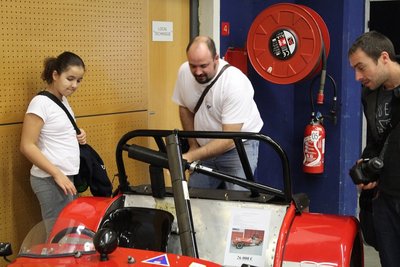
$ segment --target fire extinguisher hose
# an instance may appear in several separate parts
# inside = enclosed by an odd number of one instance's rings
[[[337,88],[336,83],[332,76],[328,74],[325,71],[325,78],[329,78],[328,79],[331,83],[333,91],[333,95],[332,104],[330,111],[329,110],[330,115],[323,115],[323,117],[330,117],[335,125],[337,122],[336,110],[337,100]],[[312,111],[311,115],[312,119],[315,119],[316,114],[315,113],[315,107],[313,97],[313,93],[312,95],[314,84],[320,76],[322,80],[323,79],[322,75],[323,75],[322,71],[321,74],[316,76],[312,81],[310,86],[309,97],[310,95],[311,111]]]
[[[322,41],[322,68],[320,77],[320,85],[317,97],[317,103],[322,105],[324,102],[324,90],[326,78],[327,60],[324,44]]]

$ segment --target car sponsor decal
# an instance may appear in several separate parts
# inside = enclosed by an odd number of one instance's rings
[[[141,262],[155,265],[164,266],[170,266],[167,255],[166,254],[162,254],[164,255],[154,257],[143,261]]]

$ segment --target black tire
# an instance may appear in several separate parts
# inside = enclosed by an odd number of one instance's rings
[[[236,244],[236,248],[238,249],[242,249],[244,246],[245,245],[241,242],[239,242]]]

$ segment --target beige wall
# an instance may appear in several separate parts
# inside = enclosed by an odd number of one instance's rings
[[[30,1],[4,1],[0,13],[0,33],[2,37],[0,49],[0,76],[3,80],[0,84],[0,142],[1,146],[0,181],[0,242],[12,242],[14,254],[18,253],[19,247],[28,230],[41,219],[40,208],[29,184],[29,172],[30,164],[19,152],[20,131],[25,110],[30,100],[44,85],[40,79],[44,57],[55,56],[66,50],[74,51],[83,58],[87,66],[84,82],[76,93],[69,100],[76,114],[78,125],[86,130],[89,142],[101,155],[107,167],[111,180],[117,172],[115,162],[115,148],[120,137],[127,132],[139,128],[149,128],[170,129],[180,127],[176,106],[170,101],[178,67],[185,59],[185,49],[189,36],[189,0],[128,0],[88,1],[72,0],[64,1],[52,0],[46,1],[32,0]],[[174,26],[174,42],[151,42],[151,20],[172,21]],[[126,160],[126,168],[131,184],[146,182],[148,177],[147,167],[132,160]],[[0,259],[0,266],[5,266],[5,262]],[[118,186],[115,179],[113,185]]]
[[[189,41],[189,0],[154,0],[150,2],[150,15],[149,22],[151,26],[151,21],[169,21],[173,22],[173,42],[154,42],[150,41],[149,47],[150,55],[150,62],[149,99],[149,128],[158,129],[170,129],[181,128],[178,113],[178,106],[171,102],[171,98],[177,75],[177,70],[186,58],[185,50],[186,45]]]

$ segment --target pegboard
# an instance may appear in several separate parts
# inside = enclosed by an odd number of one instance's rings
[[[40,79],[44,58],[51,56],[56,56],[64,51],[72,51],[81,56],[85,62],[87,70],[82,84],[76,93],[71,97],[75,114],[81,116],[140,110],[145,110],[147,106],[148,66],[148,14],[148,3],[144,0],[67,0],[63,1],[55,0],[42,1],[38,0],[1,0],[0,5],[0,32],[1,36],[0,57],[0,76],[2,80],[0,87],[0,124],[21,122],[28,103],[33,96],[46,85]]]
[[[29,172],[31,165],[19,151],[21,125],[27,106],[34,95],[47,86],[40,78],[45,57],[56,56],[65,51],[72,51],[81,56],[86,65],[86,72],[82,83],[77,92],[68,99],[78,119],[78,125],[86,130],[89,143],[101,154],[111,180],[117,171],[115,161],[115,150],[119,138],[128,131],[138,128],[147,128],[148,68],[148,1],[144,0],[45,0],[0,0],[0,76],[3,80],[0,84],[0,140],[2,147],[0,170],[1,177],[0,182],[0,240],[13,243],[14,257],[28,230],[41,219],[40,208],[37,200],[31,189],[29,178]],[[133,160],[127,160],[127,170],[132,178],[140,177],[142,182],[148,178],[147,167],[135,164]],[[114,189],[119,181],[114,180]],[[5,261],[0,261],[0,266],[4,266]]]
[[[0,153],[0,178],[0,216],[1,220],[0,227],[0,239],[3,242],[11,242],[16,245],[22,242],[30,227],[40,220],[41,216],[39,204],[30,186],[29,173],[31,165],[19,152],[20,136],[15,134],[21,132],[21,125],[10,125],[1,127],[0,136],[0,144],[2,153]]]
[[[116,189],[118,185],[118,178],[114,179],[114,175],[117,174],[116,157],[116,147],[121,137],[128,132],[137,129],[147,129],[147,112],[135,112],[133,113],[127,113],[103,116],[98,116],[81,118],[77,119],[78,127],[84,129],[87,134],[87,141],[100,155],[104,162],[110,179],[113,180],[113,188]],[[128,176],[130,184],[134,185],[140,183],[149,183],[148,165],[128,158],[127,153],[123,153],[126,172]],[[147,140],[140,140],[140,145],[147,146]],[[88,191],[84,193],[87,195]]]

